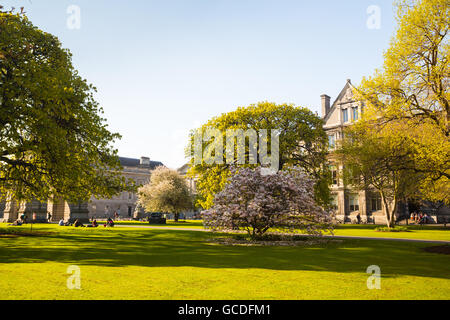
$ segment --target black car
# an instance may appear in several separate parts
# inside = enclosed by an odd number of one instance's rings
[[[148,219],[149,223],[149,224],[154,225],[165,225],[166,223],[166,218],[164,218],[162,213],[158,213],[154,212],[155,213],[151,213]]]

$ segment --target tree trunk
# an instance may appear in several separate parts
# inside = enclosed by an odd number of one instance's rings
[[[390,223],[392,227],[395,227],[394,222],[395,224],[395,215],[397,208],[397,202],[395,198],[394,198],[392,206],[392,209],[390,215],[391,221]]]
[[[388,202],[384,194],[384,193],[381,192],[382,203],[383,203],[385,213],[386,223],[388,228],[391,228],[391,220],[390,211],[389,207]]]
[[[383,193],[381,193],[382,201],[385,208],[385,213],[387,225],[388,228],[393,228],[394,226],[395,213],[397,208],[397,200],[395,196],[390,205],[388,199],[387,200]]]

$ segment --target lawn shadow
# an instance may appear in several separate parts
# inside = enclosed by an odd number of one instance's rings
[[[424,252],[423,248],[430,244],[372,240],[346,240],[340,243],[302,247],[259,246],[249,247],[222,245],[208,241],[214,237],[221,236],[205,232],[178,231],[172,230],[83,230],[82,229],[50,234],[45,236],[2,239],[0,243],[0,263],[41,263],[50,261],[68,264],[114,267],[131,266],[156,267],[182,267],[258,269],[324,271],[344,273],[356,272],[365,273],[369,265],[379,265],[384,277],[395,277],[401,275],[406,275],[449,279],[450,256]]]

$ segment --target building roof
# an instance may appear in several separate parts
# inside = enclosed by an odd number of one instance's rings
[[[344,87],[341,91],[338,96],[335,100],[329,111],[324,118],[325,124],[329,118],[336,108],[336,107],[338,103],[346,93],[349,88],[350,88],[353,90],[354,88],[352,84],[350,79],[348,79],[345,86]]]
[[[130,167],[143,168],[147,168],[152,170],[159,166],[164,166],[162,162],[154,161],[150,161],[150,164],[141,164],[141,159],[119,157],[120,162],[123,167]]]
[[[177,172],[183,175],[187,174],[187,170],[188,171],[190,167],[190,163],[187,163],[185,164],[181,167],[178,169],[177,168]]]

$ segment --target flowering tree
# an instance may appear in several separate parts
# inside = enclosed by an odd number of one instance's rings
[[[332,230],[331,216],[317,205],[314,199],[314,181],[299,168],[295,167],[270,175],[263,175],[260,168],[253,169],[245,168],[233,169],[231,178],[222,191],[215,196],[215,205],[210,209],[203,212],[204,223],[206,227],[215,230],[231,230],[237,228],[244,228],[252,238],[260,237],[271,228],[286,232],[302,231],[310,234],[321,235],[323,230]]]
[[[173,213],[175,217],[175,221],[178,221],[179,214],[184,211],[192,209],[192,199],[185,180],[177,171],[160,166],[152,172],[150,183],[140,188],[139,189],[139,204],[149,211],[157,211],[167,213]]]

